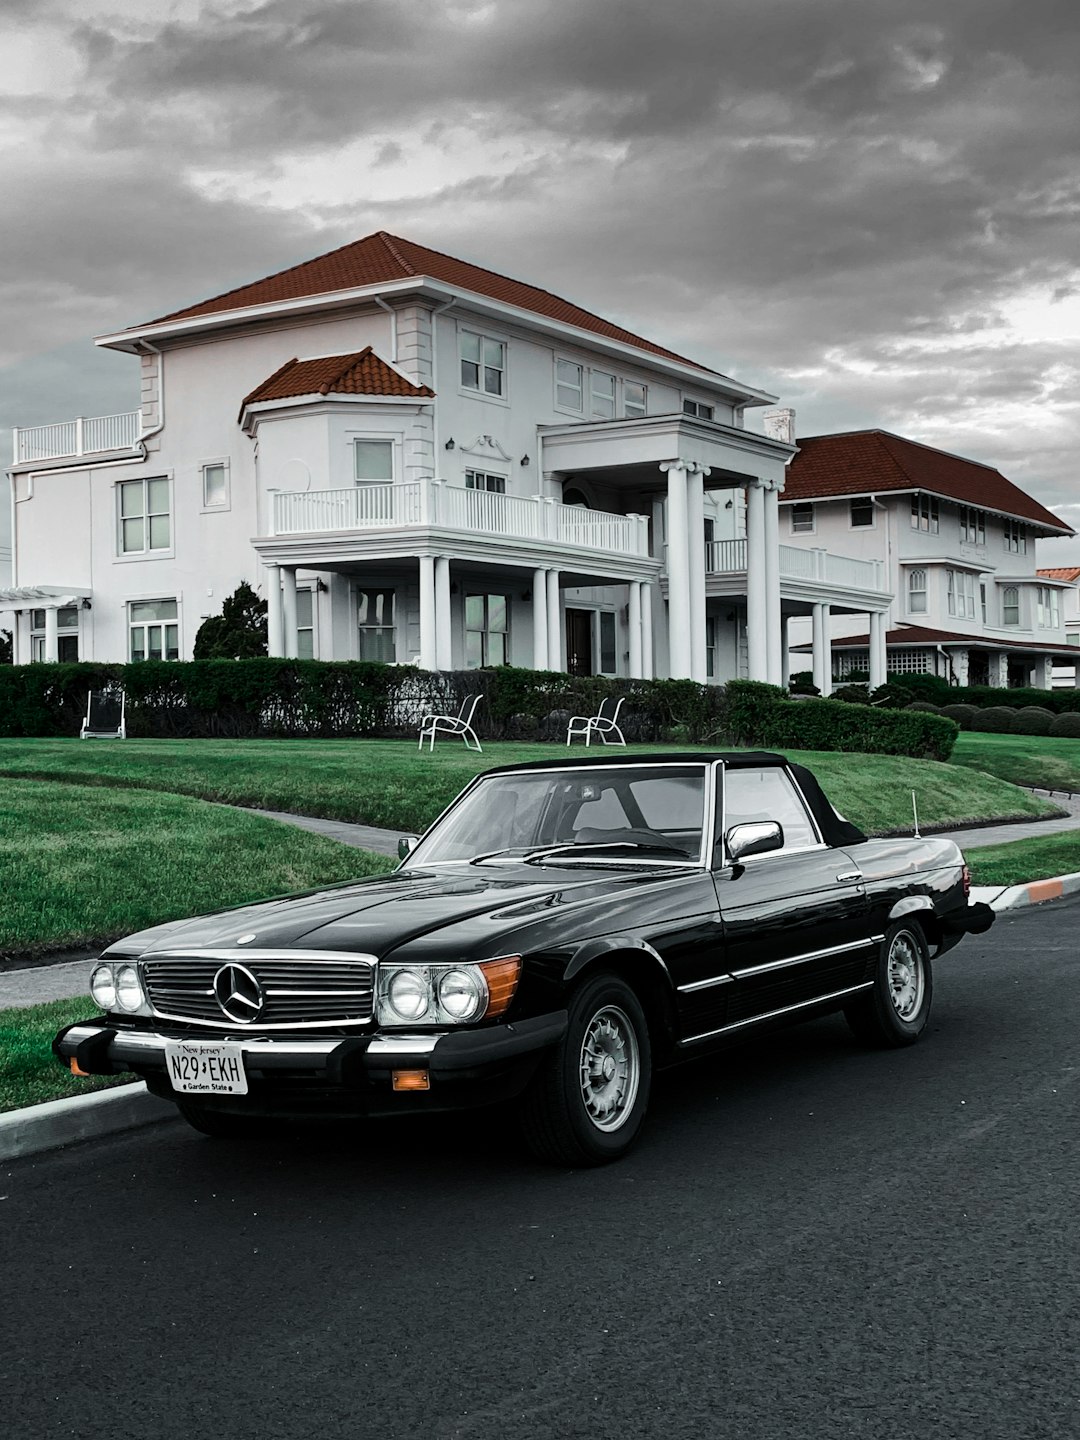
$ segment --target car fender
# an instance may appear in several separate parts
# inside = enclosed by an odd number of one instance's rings
[[[674,996],[675,987],[666,963],[657,951],[639,936],[628,934],[599,937],[586,941],[576,950],[566,970],[565,981],[569,984],[586,969],[605,956],[620,953],[634,952],[646,958],[665,988]]]
[[[910,895],[904,897],[896,902],[889,911],[888,918],[890,923],[916,912],[934,912],[934,906],[931,897],[924,895]]]

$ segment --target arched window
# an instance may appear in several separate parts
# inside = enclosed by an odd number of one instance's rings
[[[1006,626],[1018,626],[1020,622],[1019,611],[1019,597],[1018,586],[1005,586],[1002,592],[1002,624]]]
[[[590,508],[588,500],[585,496],[579,489],[570,487],[563,490],[563,504],[570,506],[576,506],[588,509]]]
[[[910,613],[927,613],[927,582],[925,569],[912,569],[908,574],[908,608]]]

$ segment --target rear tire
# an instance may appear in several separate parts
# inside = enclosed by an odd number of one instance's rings
[[[560,1042],[549,1051],[521,1102],[520,1119],[524,1137],[535,1155],[548,1163],[573,1167],[603,1165],[619,1158],[632,1147],[645,1116],[651,1085],[652,1056],[647,1023],[637,994],[620,978],[606,973],[587,979],[570,1000],[568,1029]]]
[[[855,1037],[863,1043],[880,1048],[898,1048],[916,1043],[928,1023],[933,994],[933,974],[927,943],[920,927],[913,921],[901,921],[890,928],[885,937],[872,988],[845,1009],[844,1014]]]

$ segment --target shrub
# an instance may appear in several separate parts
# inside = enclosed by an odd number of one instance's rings
[[[1035,706],[1026,706],[1018,711],[1012,720],[1011,731],[1018,734],[1047,735],[1051,734],[1051,727],[1057,717],[1048,709]]]
[[[1067,711],[1056,717],[1051,725],[1050,734],[1067,738],[1080,738],[1080,712],[1074,711]]]
[[[941,713],[940,707],[928,701],[921,701],[914,701],[903,706],[903,710],[937,714]]]
[[[794,748],[900,754],[943,760],[948,759],[958,734],[955,723],[941,716],[881,708],[828,699],[815,699],[803,702],[793,700],[767,686],[755,685],[750,693],[749,682],[729,682],[727,723],[734,742],[772,749]]]
[[[1017,712],[1011,707],[998,705],[979,710],[972,719],[971,728],[974,731],[990,733],[1010,733],[1012,726],[1012,721]]]
[[[953,695],[954,689],[944,677],[928,674],[904,674],[902,680],[890,682],[899,685],[907,692],[910,699],[928,700],[943,706]]]
[[[870,700],[870,694],[868,684],[844,684],[833,689],[831,697],[832,699],[849,703],[868,704]]]
[[[267,655],[267,600],[259,598],[248,582],[242,581],[232,595],[224,599],[221,615],[208,617],[202,624],[196,634],[193,650],[194,659],[245,659]]]
[[[971,728],[973,717],[978,713],[978,707],[971,704],[955,703],[941,706],[941,713],[947,717],[954,720],[960,726],[961,730],[967,730]]]

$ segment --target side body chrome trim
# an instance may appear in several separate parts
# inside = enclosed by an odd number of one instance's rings
[[[882,942],[884,935],[874,935],[862,940],[824,948],[756,966],[744,968],[703,980],[678,986],[679,993],[691,993],[712,987],[727,984],[756,975],[839,954],[854,952]]]
[[[715,977],[685,984],[678,986],[678,992],[688,994],[727,984],[734,983],[734,974],[724,974]]]
[[[819,996],[723,1026],[709,1032],[685,1038],[678,1042],[682,1047],[775,1018],[871,988],[875,981],[865,981],[857,985]]]

